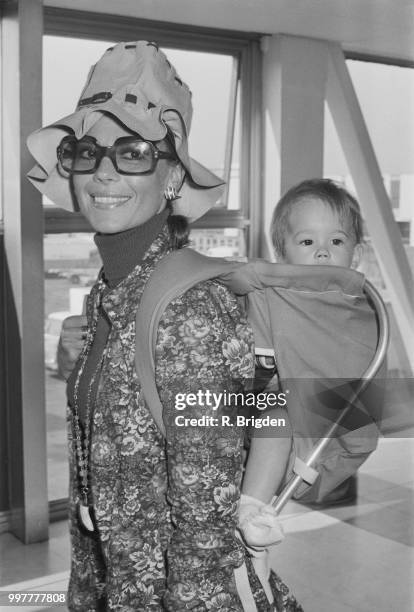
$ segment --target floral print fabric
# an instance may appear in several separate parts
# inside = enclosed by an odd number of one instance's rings
[[[244,550],[235,535],[237,509],[242,473],[242,454],[243,432],[236,427],[176,425],[175,418],[179,413],[175,408],[176,394],[197,394],[199,390],[239,392],[243,390],[241,381],[253,375],[252,343],[250,331],[243,320],[235,298],[229,295],[225,288],[210,280],[192,288],[185,296],[185,308],[183,300],[177,300],[170,305],[159,327],[159,341],[156,351],[156,379],[163,406],[166,429],[169,485],[168,497],[174,529],[168,546],[168,589],[165,599],[167,609],[182,610],[185,604],[207,610],[240,609],[240,603],[233,580],[233,569],[244,562]],[[181,412],[183,417],[220,419],[225,408],[213,410],[211,406],[195,405]]]
[[[100,303],[112,323],[105,351],[93,416],[90,461],[92,500],[97,532],[92,536],[81,532],[76,514],[77,486],[73,442],[71,440],[71,517],[72,567],[69,591],[69,610],[86,612],[102,610],[139,611],[243,611],[234,578],[234,570],[246,561],[245,549],[235,534],[237,509],[242,473],[242,450],[244,431],[239,427],[176,426],[176,414],[198,418],[204,416],[219,417],[233,408],[194,405],[178,413],[175,396],[208,389],[212,392],[241,391],[245,380],[253,376],[254,369],[251,333],[235,297],[216,281],[202,282],[169,305],[159,326],[156,350],[156,381],[163,405],[167,437],[162,437],[141,395],[134,364],[135,344],[135,316],[146,282],[159,259],[168,251],[168,235],[165,229],[157,238],[140,265],[110,293],[102,296],[98,284],[93,288],[88,305],[88,323],[93,325]],[[260,612],[272,610],[247,559],[252,589]],[[281,582],[275,591],[280,601],[278,610],[298,610]]]

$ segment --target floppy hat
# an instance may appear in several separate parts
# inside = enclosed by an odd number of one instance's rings
[[[37,163],[28,174],[29,181],[58,206],[71,211],[77,210],[68,178],[58,167],[56,149],[64,136],[72,133],[80,140],[103,114],[111,115],[120,121],[130,130],[151,141],[163,140],[169,130],[173,135],[176,154],[186,171],[186,177],[180,192],[180,198],[174,202],[174,213],[184,215],[192,221],[200,217],[219,200],[223,190],[223,180],[190,157],[188,151],[188,135],[191,125],[192,112],[191,93],[187,85],[180,79],[163,52],[152,42],[140,41],[128,43],[120,43],[108,49],[97,63],[91,69],[74,113],[32,133],[27,142],[30,151]]]

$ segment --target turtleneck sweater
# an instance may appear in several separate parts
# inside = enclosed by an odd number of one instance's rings
[[[103,263],[103,277],[107,287],[104,293],[111,291],[134,270],[136,266],[142,262],[145,254],[166,222],[169,212],[166,210],[154,216],[142,225],[114,234],[96,234],[94,239]],[[81,421],[84,422],[88,402],[91,408],[97,391],[99,376],[99,369],[111,327],[111,324],[103,309],[99,307],[96,332],[92,345],[89,351],[83,371],[80,377],[78,389],[78,409]],[[68,381],[67,394],[69,404],[73,407],[74,403],[74,389],[80,366],[78,361]]]
[[[145,254],[164,225],[168,217],[168,211],[165,210],[159,214],[152,217],[142,225],[134,227],[123,232],[112,234],[96,234],[94,240],[97,247],[103,263],[103,267],[104,277],[109,289],[113,289],[120,282],[142,261]]]

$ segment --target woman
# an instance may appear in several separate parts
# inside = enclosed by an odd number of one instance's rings
[[[175,427],[175,395],[208,389],[213,392],[242,390],[244,380],[253,376],[252,339],[250,330],[234,296],[215,280],[198,284],[168,306],[158,329],[156,379],[163,405],[167,437],[163,439],[142,397],[134,366],[135,317],[145,285],[157,263],[171,250],[186,244],[188,222],[202,215],[220,197],[221,180],[189,158],[187,137],[191,121],[191,94],[156,44],[144,42],[121,43],[108,50],[92,70],[74,114],[31,135],[28,145],[38,164],[29,176],[38,189],[59,205],[70,210],[80,210],[97,233],[95,239],[103,261],[103,270],[88,299],[86,341],[68,384],[71,473],[71,500],[70,505],[72,564],[69,591],[69,610],[106,610],[254,610],[243,606],[238,592],[239,574],[247,571],[251,578],[251,604],[261,611],[272,609],[241,543],[235,534],[237,505],[240,494],[242,437],[241,428]],[[279,601],[277,610],[298,609],[282,584],[273,576],[273,592]],[[211,406],[192,406],[191,416],[210,415]]]

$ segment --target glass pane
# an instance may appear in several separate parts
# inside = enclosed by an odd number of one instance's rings
[[[104,51],[114,43],[107,41],[99,41],[50,36],[43,36],[43,124],[47,125],[70,114],[74,111],[88,75],[91,66],[95,64]]]
[[[234,57],[227,55],[164,48],[165,52],[180,76],[191,88],[194,112],[189,142],[189,148],[191,156],[217,174],[220,178],[224,177],[226,142],[228,135],[228,125]],[[48,124],[73,112],[87,77],[89,69],[113,42],[98,41],[50,36],[44,36],[43,51],[43,125]],[[233,157],[235,161],[232,165],[230,187],[230,207],[234,209],[239,208],[239,175],[238,171],[239,141],[238,136],[233,143]],[[239,133],[240,113],[236,118],[236,133]]]
[[[390,206],[397,222],[410,264],[414,271],[414,208],[412,204],[414,193],[414,116],[412,111],[414,100],[414,70],[378,64],[354,61],[347,61],[353,83],[378,161],[386,190],[390,199]],[[408,358],[392,310],[386,285],[380,270],[377,254],[367,230],[365,228],[364,247],[364,255],[359,268],[379,290],[388,307],[391,317],[391,341],[388,356],[388,369],[392,377],[404,377],[412,375]],[[329,111],[326,105],[325,125],[324,175],[337,180],[355,195],[355,188]]]
[[[84,298],[89,292],[100,268],[101,262],[91,234],[61,234],[44,236],[45,304],[45,328],[44,333],[47,430],[48,484],[49,499],[67,498],[68,492],[67,444],[66,437],[66,384],[57,374],[56,352],[63,319],[72,314],[82,314]]]
[[[226,228],[222,229],[196,229],[192,230],[190,235],[191,247],[202,254],[217,257],[245,257],[246,253],[244,234],[243,230],[232,228]]]
[[[414,208],[412,204],[414,192],[414,69],[349,60],[347,64],[351,77],[377,158],[396,221],[398,222],[405,243],[414,247]],[[408,254],[412,259],[412,253],[409,249]]]
[[[165,49],[166,53],[180,76],[189,86],[192,92],[193,112],[193,117],[189,141],[191,156],[221,177],[223,176],[228,114],[233,61],[233,56],[179,50]]]
[[[414,173],[414,117],[413,113],[414,97],[414,69],[357,61],[348,60],[347,65],[378,160],[383,175],[397,177],[402,175]]]

